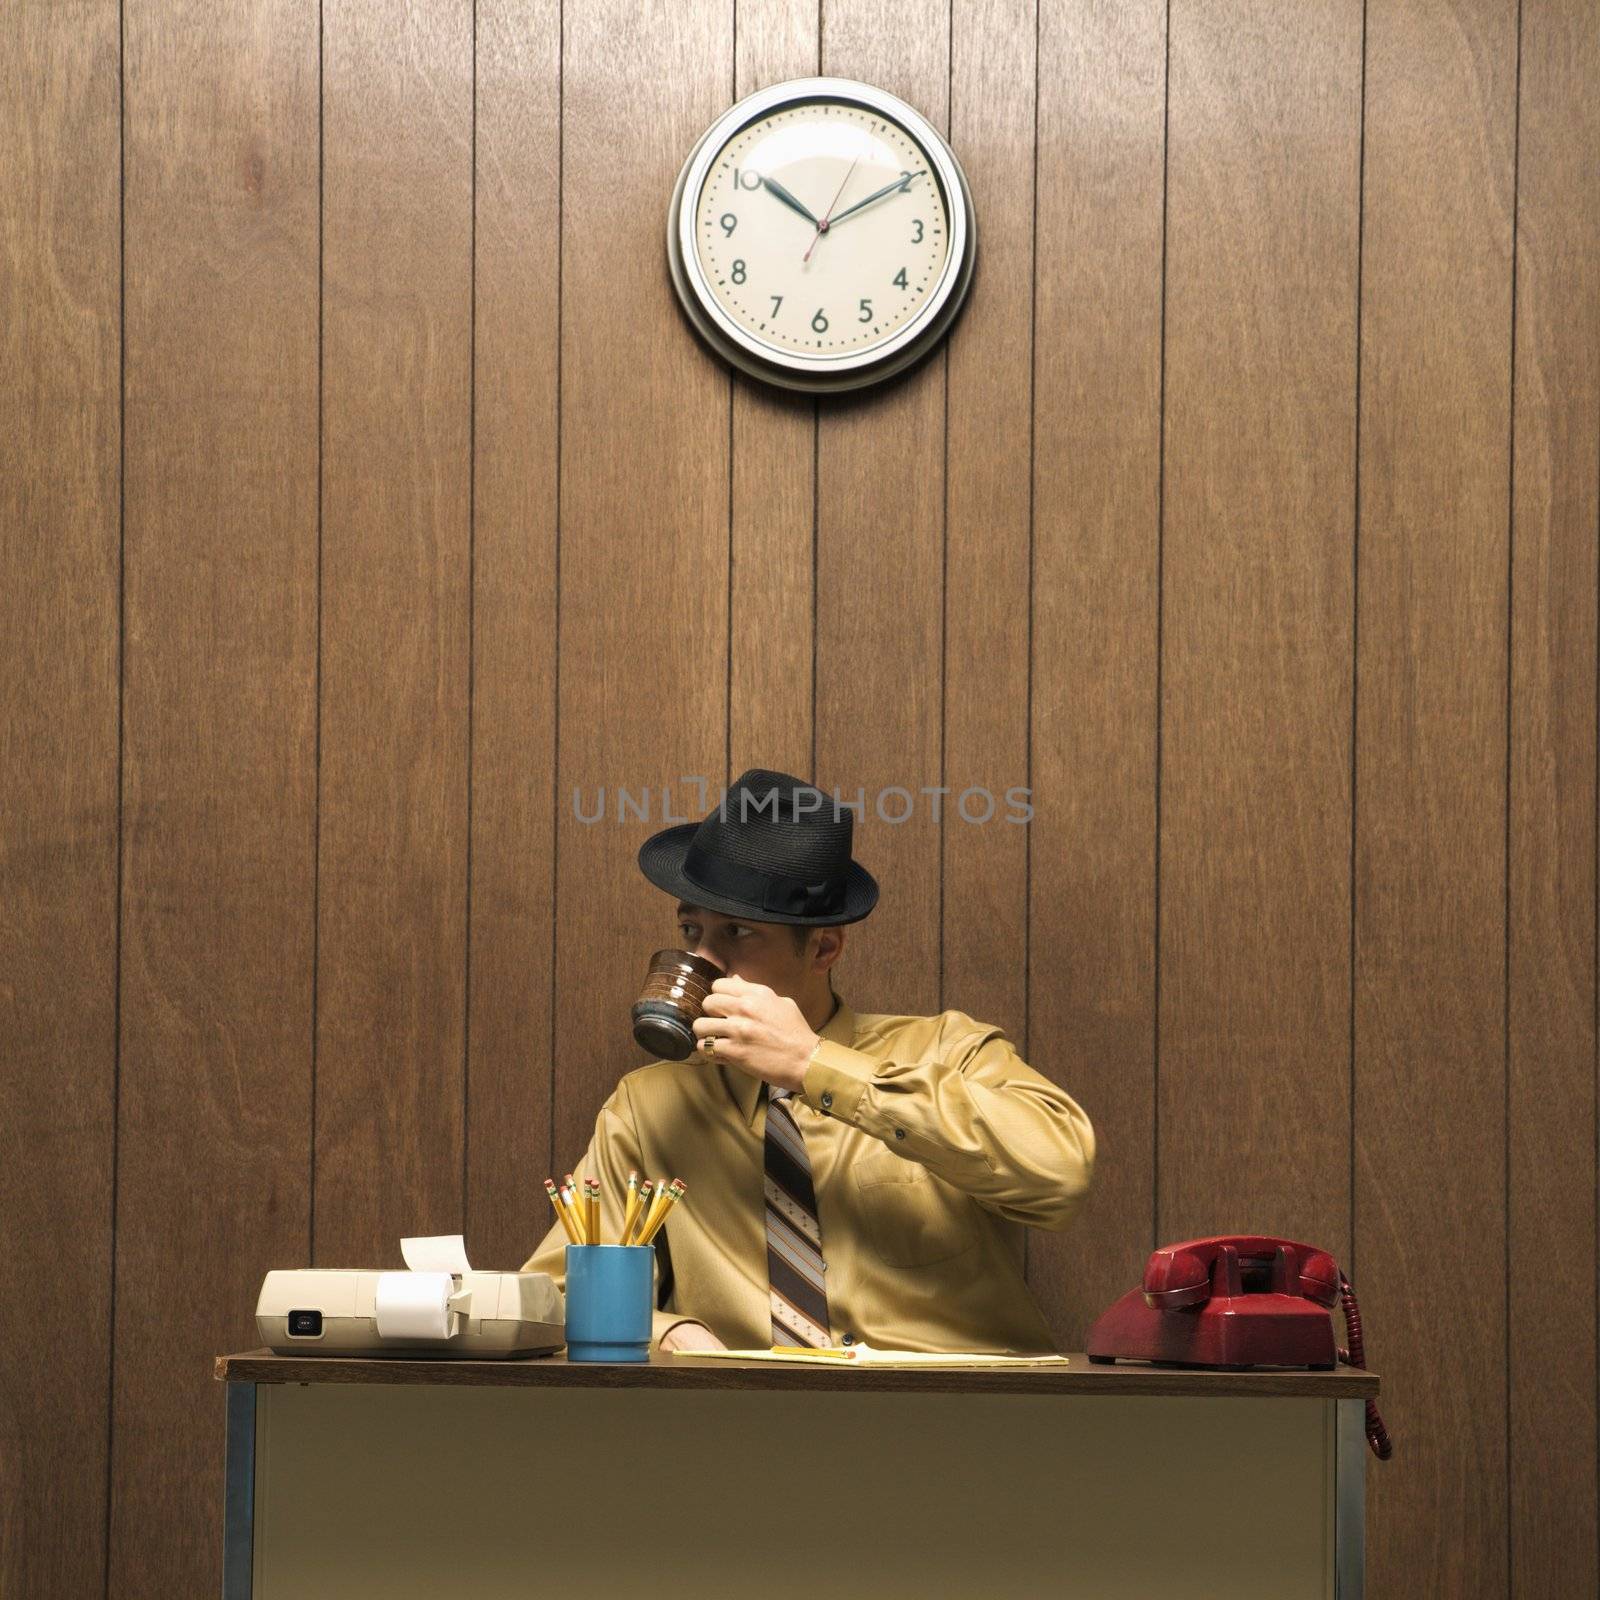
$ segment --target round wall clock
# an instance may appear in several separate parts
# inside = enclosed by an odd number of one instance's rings
[[[948,330],[966,297],[974,269],[976,233],[970,193],[962,169],[945,141],[915,109],[884,91],[850,80],[817,77],[780,83],[740,101],[708,129],[691,152],[677,180],[668,221],[668,257],[675,288],[693,324],[715,351],[739,369],[773,384],[813,392],[860,388],[898,373],[930,350]]]

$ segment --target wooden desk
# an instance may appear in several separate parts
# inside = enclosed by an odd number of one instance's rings
[[[647,1365],[571,1365],[561,1356],[507,1362],[283,1357],[259,1351],[218,1358],[215,1375],[229,1385],[224,1600],[401,1600],[444,1593],[591,1600],[650,1594],[693,1600],[871,1595],[876,1600],[961,1596],[1141,1597],[1170,1592],[1192,1600],[1357,1600],[1361,1597],[1365,1454],[1363,1402],[1379,1388],[1371,1372],[1207,1372],[1093,1365],[1077,1354],[1070,1369],[845,1370],[657,1356]]]

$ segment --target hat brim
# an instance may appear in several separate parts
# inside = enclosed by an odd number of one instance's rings
[[[683,862],[699,824],[691,822],[669,828],[649,837],[640,848],[638,860],[641,871],[652,884],[689,903],[726,915],[747,917],[752,921],[808,926],[840,925],[859,921],[868,915],[877,902],[879,890],[875,878],[852,859],[846,873],[846,900],[844,912],[818,916],[802,916],[781,914],[715,894],[692,882],[682,871]]]

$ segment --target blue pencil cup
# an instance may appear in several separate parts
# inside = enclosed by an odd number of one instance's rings
[[[566,1245],[566,1323],[567,1359],[572,1362],[648,1362],[652,1325],[653,1245]]]

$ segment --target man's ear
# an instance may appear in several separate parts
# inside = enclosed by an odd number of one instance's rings
[[[818,931],[819,937],[811,961],[812,970],[821,973],[827,972],[842,954],[845,942],[845,930],[842,925],[822,926]]]

